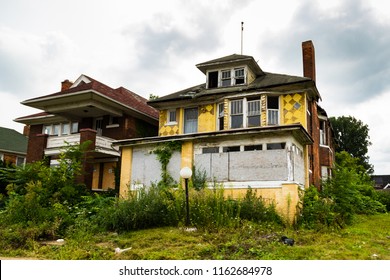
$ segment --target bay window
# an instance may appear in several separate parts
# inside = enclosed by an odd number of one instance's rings
[[[243,99],[239,99],[241,100],[234,100],[230,102],[230,108],[231,124],[231,128],[242,128],[243,126]]]

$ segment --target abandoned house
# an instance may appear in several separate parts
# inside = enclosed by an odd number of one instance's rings
[[[311,41],[302,42],[303,66],[303,77],[264,72],[252,56],[234,54],[195,65],[205,76],[204,83],[149,101],[149,105],[159,110],[158,136],[135,139],[118,140],[113,145],[120,147],[121,161],[120,194],[125,196],[127,192],[161,180],[161,165],[152,151],[171,142],[180,143],[181,149],[173,152],[167,170],[174,180],[180,181],[179,170],[184,167],[193,167],[206,173],[208,184],[223,186],[226,194],[234,198],[242,197],[249,187],[253,189],[266,200],[274,202],[278,211],[285,216],[294,217],[299,199],[299,190],[312,185],[320,187],[321,179],[330,176],[334,158],[333,138],[326,111],[318,105],[321,97],[316,85],[315,60],[314,47]]]

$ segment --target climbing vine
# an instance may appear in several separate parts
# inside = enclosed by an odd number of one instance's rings
[[[161,165],[161,181],[157,184],[164,186],[170,186],[175,184],[175,182],[171,175],[169,174],[168,169],[168,165],[170,160],[172,156],[175,151],[181,151],[181,146],[182,146],[181,142],[175,141],[169,141],[171,142],[167,142],[159,144],[159,145],[151,152],[157,156],[157,158]]]

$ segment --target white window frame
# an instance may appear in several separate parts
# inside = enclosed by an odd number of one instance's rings
[[[280,96],[267,96],[267,125],[280,125]],[[270,108],[269,109],[268,98],[271,97],[277,97],[278,99],[278,109]],[[276,122],[272,122],[275,118]]]
[[[183,130],[184,134],[198,133],[199,120],[198,116],[199,112],[199,108],[197,107],[191,107],[189,108],[185,108],[183,114]],[[196,117],[196,119],[191,119],[191,122],[189,123],[194,123],[193,130],[191,130],[189,131],[187,126],[188,124],[187,120],[186,119],[186,111],[189,110],[193,110],[197,112]],[[192,126],[189,127],[192,128]]]
[[[320,145],[323,146],[328,146],[327,135],[327,127],[326,120],[321,118],[319,119],[320,127]]]
[[[170,125],[176,125],[178,123],[177,120],[177,113],[176,109],[169,109],[171,110],[167,110],[167,123],[165,124]],[[174,114],[175,118],[173,120],[171,113]]]
[[[258,99],[254,99],[248,100],[246,101],[247,105],[247,117],[246,115],[247,123],[247,127],[256,127],[261,126],[261,107],[260,96]],[[259,125],[257,126],[249,126],[249,117],[255,117],[253,116],[258,116],[259,118]],[[255,110],[250,112],[250,109],[252,109],[252,107],[253,106],[249,105],[253,103],[259,103],[255,105],[257,106],[255,107],[259,106],[258,107],[256,111]]]
[[[235,68],[233,69],[234,85],[244,85],[246,84],[246,72],[245,67],[238,67],[240,68]],[[240,74],[240,76],[236,76],[237,71],[242,71],[243,73],[242,77]],[[243,79],[243,83],[239,83],[239,84],[237,83],[237,79]]]
[[[232,86],[232,70],[230,69],[226,69],[228,70],[221,70],[220,76],[221,74],[221,79],[220,83],[221,87],[227,87]],[[224,82],[227,82],[228,80],[229,84],[224,84]],[[228,75],[223,75],[226,74]]]
[[[217,106],[217,114],[218,112],[217,121],[217,126],[218,130],[224,130],[224,122],[223,120],[222,127],[221,126],[221,119],[224,120],[225,116],[224,107],[224,103],[218,103]]]
[[[229,127],[232,129],[237,129],[246,127],[245,124],[245,118],[244,114],[245,110],[244,105],[245,103],[246,105],[245,98],[241,98],[243,99],[238,99],[230,100],[229,105],[230,118],[230,123]],[[242,116],[242,122],[241,127],[232,127],[233,121],[232,122],[232,117],[236,117],[237,116]],[[239,101],[241,104],[241,110],[239,110],[240,108],[234,112],[233,111],[233,104],[238,104]]]
[[[56,136],[69,135],[78,133],[78,127],[79,123],[77,122],[68,122],[64,123],[57,123],[48,125],[44,125],[42,131],[43,134],[47,134],[50,136]],[[57,126],[58,126],[58,133],[56,134],[54,134],[54,127]],[[68,126],[68,131],[66,134],[64,131],[64,127],[67,126]],[[74,130],[75,126],[76,124],[77,131]]]
[[[258,126],[251,126],[254,127],[260,127],[261,125],[261,109],[260,96],[256,96],[255,98],[249,98],[235,99],[229,100],[229,129],[248,128],[249,126],[248,117],[253,116],[258,116],[260,117],[260,121]],[[250,115],[248,110],[250,106],[247,104],[251,102],[259,102],[259,109],[258,114],[254,114]],[[239,114],[233,114],[232,109],[232,102],[236,102],[238,101],[242,101],[242,112]],[[238,127],[234,128],[232,126],[232,116],[240,116],[238,115],[242,115],[242,127]]]

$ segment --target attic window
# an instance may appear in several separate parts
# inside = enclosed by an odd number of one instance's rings
[[[221,72],[222,75],[221,82],[222,87],[229,86],[231,85],[231,72],[230,70],[226,70]]]
[[[208,75],[208,86],[209,90],[211,88],[217,88],[218,86],[218,71],[213,71],[215,72],[209,72]]]
[[[234,73],[236,74],[234,76],[235,80],[235,85],[245,84],[243,83],[245,83],[244,68],[238,68],[240,69],[235,69]]]

